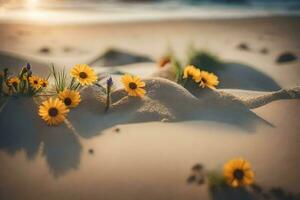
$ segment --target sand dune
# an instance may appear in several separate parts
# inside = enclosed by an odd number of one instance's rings
[[[21,69],[24,65],[25,67],[27,63],[30,63],[32,65],[32,69],[34,72],[35,73],[45,77],[48,75],[49,75],[50,71],[47,65],[29,58],[28,57],[24,57],[13,53],[4,52],[0,52],[0,70],[3,70],[4,68],[8,68],[10,72],[15,74],[20,72]]]
[[[275,100],[287,98],[300,98],[299,88],[295,90],[287,90],[276,92],[251,96],[248,91],[248,98],[226,91],[216,91],[204,90],[199,88],[191,93],[180,85],[166,79],[158,78],[152,78],[150,79],[145,79],[147,94],[145,98],[129,97],[123,89],[119,89],[112,94],[112,99],[113,103],[109,111],[105,113],[105,100],[97,87],[86,88],[81,91],[82,101],[79,107],[72,109],[68,117],[68,123],[57,127],[47,127],[41,119],[37,116],[38,104],[33,99],[28,97],[14,98],[7,99],[1,112],[0,125],[1,131],[2,129],[0,148],[12,153],[23,149],[27,153],[28,157],[33,158],[37,152],[39,146],[42,141],[44,142],[44,150],[43,150],[51,170],[56,174],[63,173],[64,170],[59,166],[52,170],[50,166],[57,166],[50,162],[60,163],[68,153],[68,149],[72,150],[73,146],[79,146],[75,148],[80,150],[80,145],[73,136],[77,134],[84,138],[90,138],[102,134],[103,131],[119,124],[126,124],[156,121],[169,122],[175,122],[191,120],[195,120],[219,122],[235,126],[250,132],[255,131],[257,126],[263,125],[268,126],[273,126],[270,122],[256,115],[250,108],[255,108],[263,105]],[[64,145],[68,146],[67,151],[62,150]],[[22,132],[24,137],[17,137]],[[52,149],[55,145],[57,150]],[[293,92],[291,96],[287,95]],[[18,110],[18,113],[12,111]]]
[[[82,103],[79,108],[73,109],[69,116],[70,121],[79,135],[88,138],[100,134],[104,130],[115,125],[141,122],[158,121],[170,122],[192,120],[217,121],[234,125],[239,126],[247,130],[251,131],[255,130],[255,126],[258,124],[270,125],[251,111],[239,101],[234,101],[233,98],[226,98],[218,93],[210,92],[203,97],[199,99],[194,96],[182,87],[172,82],[165,79],[155,78],[145,80],[146,84],[147,96],[142,99],[132,97],[128,97],[124,90],[118,90],[114,92],[112,98],[114,102],[111,109],[106,113],[104,112],[105,104],[103,99],[95,99],[99,94],[96,89],[87,88],[82,91]]]
[[[99,57],[94,59],[94,60],[89,62],[90,65],[93,66],[116,66],[132,64],[144,62],[152,62],[154,61],[150,58],[146,56],[138,55],[137,54],[128,52],[123,50],[124,51],[117,49],[108,49],[104,54]]]

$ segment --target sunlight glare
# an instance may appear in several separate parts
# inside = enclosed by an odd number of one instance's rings
[[[27,6],[27,8],[32,10],[36,8],[38,4],[38,0],[27,0],[26,8]]]

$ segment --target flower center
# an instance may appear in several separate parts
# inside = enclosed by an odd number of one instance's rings
[[[38,84],[38,80],[37,82],[35,79],[34,84]]]
[[[66,106],[67,106],[71,105],[72,101],[71,99],[67,97],[67,98],[64,99],[64,102]]]
[[[137,88],[137,84],[133,82],[130,82],[129,84],[129,88],[133,90],[135,90]]]
[[[18,83],[17,82],[13,82],[12,85],[15,87],[17,87]]]
[[[58,115],[58,109],[54,107],[51,107],[48,111],[49,116],[54,117]]]
[[[46,83],[43,83],[42,86],[45,87],[46,87]]]
[[[238,180],[242,180],[244,176],[244,171],[240,170],[241,169],[236,169],[233,174],[234,177]]]
[[[204,84],[208,82],[207,81],[205,78],[201,78],[201,80]]]
[[[84,72],[80,72],[79,75],[79,77],[83,79],[87,78],[87,74]]]
[[[194,71],[190,70],[188,70],[187,73],[188,77],[193,77],[194,75]]]

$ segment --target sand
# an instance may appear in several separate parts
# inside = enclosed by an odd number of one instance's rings
[[[115,48],[142,56],[147,56],[151,59],[157,60],[167,50],[168,46],[173,47],[174,51],[182,60],[186,59],[186,52],[191,44],[198,48],[206,49],[216,54],[222,59],[227,62],[245,65],[260,72],[274,80],[280,87],[289,87],[299,85],[299,78],[300,71],[298,62],[293,62],[286,65],[277,65],[275,61],[280,53],[288,51],[294,52],[299,58],[299,38],[297,33],[299,32],[299,17],[266,17],[261,18],[197,20],[175,20],[155,22],[98,24],[76,25],[41,25],[19,24],[1,24],[0,29],[0,37],[1,39],[0,50],[17,53],[21,55],[28,56],[46,64],[54,63],[61,67],[70,67],[77,63],[90,63],[106,52],[107,48]],[[244,51],[237,48],[240,43],[246,43],[249,47],[251,51]],[[262,48],[267,48],[270,52],[266,54],[259,53]],[[47,47],[50,51],[46,54],[39,51]],[[230,70],[230,75],[235,72]]]
[[[211,194],[206,185],[188,184],[187,180],[195,163],[202,163],[207,169],[221,169],[223,163],[234,157],[244,157],[251,162],[256,173],[256,182],[266,191],[274,187],[280,187],[285,192],[299,193],[300,189],[299,179],[300,157],[298,153],[300,139],[299,131],[300,104],[299,100],[279,100],[251,110],[239,103],[221,100],[213,94],[198,98],[171,81],[149,77],[157,70],[154,63],[141,63],[110,68],[95,66],[98,72],[130,71],[146,78],[148,96],[142,100],[127,98],[123,90],[117,90],[113,96],[115,103],[109,113],[103,114],[104,104],[95,97],[95,91],[90,89],[82,91],[83,101],[80,107],[73,109],[68,118],[72,125],[71,129],[66,125],[51,129],[47,128],[39,118],[35,117],[32,122],[34,131],[27,132],[26,137],[15,130],[0,133],[0,158],[1,166],[0,199],[157,199],[211,199]],[[179,21],[126,24],[71,26],[48,26],[5,24],[0,25],[0,37],[5,39],[0,45],[1,50],[31,59],[46,65],[50,62],[70,68],[75,63],[91,62],[102,55],[107,47],[114,47],[156,60],[166,49],[166,44],[172,44],[179,57],[183,59],[187,46],[192,42],[197,46],[216,52],[226,62],[237,62],[248,66],[247,72],[252,71],[248,77],[242,69],[243,79],[237,79],[233,87],[222,88],[222,91],[245,99],[270,94],[271,88],[257,88],[260,84],[248,84],[258,75],[263,75],[276,83],[281,88],[287,88],[299,85],[299,61],[281,65],[275,63],[276,56],[284,50],[292,51],[299,56],[297,33],[299,18],[262,18],[260,19]],[[252,51],[241,51],[235,47],[241,42],[247,42]],[[11,123],[14,118],[19,119],[21,115],[11,114],[5,123]],[[40,53],[39,49],[45,46],[50,46],[50,53]],[[269,48],[270,53],[265,55],[258,52],[263,47]],[[247,88],[238,88],[239,81],[245,81]],[[36,111],[35,105],[29,102],[26,108]],[[71,47],[72,51],[63,51],[66,46]],[[114,79],[117,83],[120,76],[114,75]],[[17,40],[7,39],[13,35]],[[234,70],[225,72],[234,75]],[[4,120],[1,112],[1,126]],[[214,195],[212,199],[221,199]],[[72,33],[74,38],[67,37]]]

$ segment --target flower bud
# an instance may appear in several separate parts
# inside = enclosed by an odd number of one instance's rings
[[[108,79],[107,80],[107,86],[110,87],[113,85],[113,81],[111,77]]]
[[[28,71],[32,68],[31,67],[30,63],[27,63],[26,67]]]

